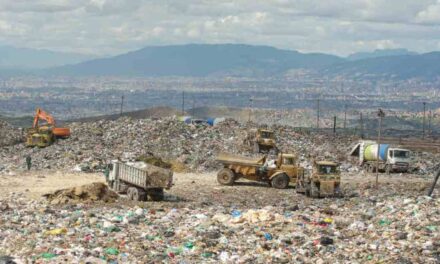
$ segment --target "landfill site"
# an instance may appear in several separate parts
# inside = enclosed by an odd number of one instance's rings
[[[420,145],[403,144],[361,139],[357,134],[347,135],[304,130],[287,125],[268,125],[225,118],[207,122],[171,115],[158,118],[139,118],[121,117],[114,120],[92,120],[68,122],[59,128],[50,114],[38,108],[32,126],[19,128],[0,121],[0,227],[0,263],[440,263],[440,198],[437,187],[432,187],[439,157],[436,148],[419,149]]]

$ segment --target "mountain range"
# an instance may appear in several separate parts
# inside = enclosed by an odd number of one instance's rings
[[[372,52],[359,52],[351,54],[347,57],[347,60],[353,61],[367,59],[382,57],[396,56],[409,55],[417,55],[417,53],[415,52],[410,51],[406,49],[377,49]]]
[[[12,50],[21,54],[16,63],[5,63],[13,57],[12,53],[5,57],[0,57],[0,74],[29,74],[79,76],[121,76],[144,77],[179,76],[197,77],[218,76],[244,76],[261,77],[282,75],[293,69],[305,69],[319,74],[328,75],[363,76],[383,78],[396,78],[401,79],[416,78],[431,79],[440,77],[440,52],[435,52],[419,54],[403,49],[389,50],[376,50],[372,52],[355,53],[345,58],[321,53],[302,53],[297,51],[285,50],[267,46],[257,46],[238,44],[189,44],[185,45],[161,46],[149,47],[108,58],[86,60],[88,58],[75,54],[61,54],[44,51],[39,51],[37,55],[28,54],[30,50]],[[27,70],[26,72],[11,72],[10,69]],[[14,65],[17,67],[5,67],[5,65]],[[0,47],[0,56],[2,51]]]
[[[68,53],[64,53],[45,50],[32,49],[24,48],[17,48],[9,46],[0,46],[0,69],[17,70],[21,70],[40,69],[52,67],[78,63],[95,58],[95,56],[90,56],[82,54]]]

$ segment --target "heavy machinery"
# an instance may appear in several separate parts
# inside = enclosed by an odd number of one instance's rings
[[[107,179],[107,182],[110,187],[117,192],[122,193],[126,193],[129,200],[140,201],[144,201],[148,199],[155,201],[159,201],[164,199],[164,189],[168,189],[171,188],[173,180],[173,174],[172,170],[159,167],[143,162],[125,163],[118,161],[114,161],[111,165],[111,170]]]
[[[289,154],[279,153],[276,160],[268,161],[266,155],[258,158],[250,158],[238,156],[234,156],[229,154],[220,154],[216,160],[223,164],[223,169],[218,172],[217,177],[218,182],[223,185],[233,185],[234,182],[240,178],[244,178],[249,180],[269,183],[273,188],[284,189],[288,187],[290,183],[295,184],[298,177],[304,174],[304,169],[299,166],[297,158],[294,154]]]
[[[296,191],[299,193],[304,193],[308,196],[316,198],[322,197],[337,196],[341,196],[340,181],[340,177],[339,164],[329,161],[319,161],[314,163],[311,175],[301,174],[298,178],[296,186]]]
[[[399,148],[393,147],[388,144],[380,144],[380,146],[374,141],[361,141],[356,144],[350,153],[351,156],[359,157],[359,165],[363,167],[367,172],[374,172],[378,169],[387,173],[394,172],[406,172],[409,170],[410,158],[410,151],[406,149]],[[378,159],[379,168],[376,168]],[[377,152],[379,147],[379,153]]]
[[[34,117],[33,126],[27,130],[26,141],[26,146],[31,147],[36,147],[34,146],[42,147],[46,147],[52,144],[58,138],[66,138],[70,136],[70,129],[66,128],[56,127],[54,118],[50,115],[41,109],[37,107],[36,113]],[[44,120],[46,123],[42,125],[40,124],[40,120]]]
[[[278,152],[276,145],[275,133],[271,130],[259,128],[260,129],[250,129],[247,134],[245,141],[245,145],[247,145],[252,148],[253,152],[258,153],[266,153],[273,149],[277,152]]]

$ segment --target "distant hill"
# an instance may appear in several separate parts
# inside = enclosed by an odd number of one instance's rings
[[[284,50],[266,46],[257,46],[237,44],[189,44],[187,45],[161,46],[148,47],[135,51],[108,58],[96,59],[78,63],[72,61],[85,59],[75,54],[62,54],[46,51],[40,51],[12,48],[6,57],[1,55],[9,48],[0,48],[0,77],[14,75],[26,75],[33,74],[51,76],[63,75],[68,76],[113,76],[136,77],[160,77],[169,76],[202,77],[230,76],[245,77],[267,77],[285,74],[297,70],[310,70],[324,76],[340,75],[358,78],[386,78],[403,79],[414,78],[431,79],[440,77],[440,52],[434,52],[423,54],[416,54],[405,49],[383,50],[352,54],[347,59],[320,53],[301,53],[296,51]],[[25,70],[31,67],[38,68],[60,63],[72,63],[72,64],[37,70]],[[3,65],[13,65],[12,61],[16,62],[18,69],[2,69]]]
[[[92,59],[94,57],[81,54],[67,53],[63,53],[44,50],[31,49],[23,48],[18,48],[7,46],[0,46],[0,69],[9,69],[9,73],[15,72],[11,70],[19,70],[40,69],[64,65],[77,63]]]
[[[425,53],[427,54],[380,57],[354,61],[337,64],[331,66],[322,71],[323,74],[335,74],[356,77],[371,76],[401,79],[418,78],[431,79],[440,77],[440,52]]]
[[[152,76],[214,76],[218,75],[239,76],[262,76],[282,73],[290,69],[302,68],[309,69],[319,69],[326,66],[344,61],[344,59],[332,55],[320,54],[304,54],[296,51],[282,50],[271,47],[234,44],[207,45],[203,44],[190,44],[187,45],[148,47],[142,49],[106,59],[98,59],[82,63],[55,68],[48,71],[49,74],[64,75],[93,75]]]
[[[347,57],[347,59],[351,61],[358,60],[381,57],[395,56],[410,55],[417,55],[417,53],[416,52],[412,52],[406,49],[378,49],[372,52],[360,52],[352,54]]]

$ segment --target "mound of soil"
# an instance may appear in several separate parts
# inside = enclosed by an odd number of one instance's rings
[[[113,202],[119,197],[114,191],[110,190],[106,184],[102,183],[91,183],[93,184],[84,185],[72,188],[58,190],[52,193],[43,195],[48,199],[50,204],[58,204],[81,203],[90,203],[100,201],[107,203]]]

